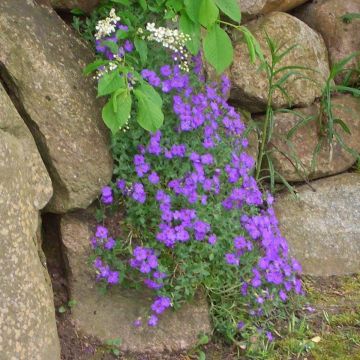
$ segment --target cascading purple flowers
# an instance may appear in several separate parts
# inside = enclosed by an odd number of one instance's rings
[[[224,266],[232,268],[242,266],[242,258],[256,249],[260,254],[257,263],[253,266],[250,277],[238,279],[242,286],[238,296],[247,296],[251,290],[258,293],[249,309],[249,316],[262,315],[262,306],[273,298],[268,286],[276,286],[279,300],[286,301],[290,292],[302,293],[301,284],[297,274],[301,272],[301,267],[297,261],[290,258],[286,239],[281,236],[276,218],[272,205],[274,200],[271,195],[263,195],[252,175],[255,161],[247,152],[248,141],[244,136],[245,127],[238,113],[225,100],[230,88],[229,78],[223,76],[220,85],[210,84],[200,89],[192,86],[190,76],[181,72],[179,66],[163,65],[158,74],[151,70],[145,69],[141,73],[144,79],[164,93],[172,96],[172,110],[179,120],[174,129],[175,134],[199,132],[202,149],[194,151],[190,143],[173,143],[171,138],[165,139],[161,130],[151,133],[147,142],[138,146],[138,153],[133,158],[133,165],[137,180],[131,183],[124,179],[117,180],[117,189],[125,196],[140,204],[155,203],[160,214],[154,237],[166,250],[174,249],[176,245],[193,241],[202,242],[215,247],[219,240],[219,236],[211,221],[203,219],[195,208],[199,206],[206,208],[210,199],[215,199],[221,205],[224,212],[239,213],[238,222],[244,232],[233,237],[231,249],[223,255]],[[139,245],[133,251],[129,264],[143,276],[145,286],[158,292],[164,287],[163,282],[167,275],[159,270],[161,251]],[[153,167],[153,161],[160,158],[164,164],[176,161],[186,161],[190,164],[187,172],[165,181],[160,170]],[[151,306],[152,313],[148,321],[148,326],[156,326],[160,314],[171,306],[171,298],[158,296]],[[98,279],[106,278],[109,283],[114,283],[117,279],[103,263],[96,261],[95,267],[99,272]],[[221,148],[223,139],[231,143],[231,153],[226,163],[219,161],[217,153]],[[101,199],[105,205],[113,202],[113,193],[110,187],[104,187]],[[103,240],[109,236],[100,226],[96,232],[96,237]],[[201,79],[201,67],[196,57],[194,70]],[[187,205],[178,208],[177,199],[186,200]],[[113,243],[104,242],[105,248],[111,251]],[[251,208],[257,208],[256,212],[246,211]],[[267,339],[273,340],[270,332]]]

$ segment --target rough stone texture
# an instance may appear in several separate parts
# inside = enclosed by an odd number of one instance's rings
[[[113,338],[122,338],[122,344],[121,349],[125,351],[160,353],[165,350],[176,351],[187,349],[195,345],[200,332],[211,332],[207,306],[203,298],[198,299],[195,304],[184,306],[177,312],[169,311],[163,314],[157,328],[151,328],[146,325],[148,311],[152,293],[141,293],[117,288],[113,288],[106,296],[99,295],[94,279],[94,275],[88,264],[88,259],[90,250],[89,241],[92,235],[92,229],[95,225],[89,216],[83,212],[78,212],[74,214],[68,214],[63,217],[60,225],[65,257],[65,261],[69,266],[68,272],[71,297],[77,300],[77,305],[73,308],[72,313],[78,332],[84,334],[94,336],[103,341]],[[132,324],[139,317],[143,317],[145,325],[136,329]]]
[[[360,230],[359,226],[360,216],[360,173],[347,173],[315,181],[311,183],[317,192],[313,192],[306,184],[298,188],[300,200],[295,200],[290,193],[279,197],[275,205],[275,209],[283,236],[287,238],[290,250],[301,263],[305,274],[324,276],[337,275],[342,275],[360,272]]]
[[[300,70],[305,76],[310,77],[313,81],[302,78],[295,79],[291,77],[283,86],[291,99],[294,106],[306,106],[312,104],[315,98],[321,96],[322,88],[329,73],[329,68],[325,44],[321,36],[301,21],[289,14],[278,12],[274,12],[251,22],[247,25],[259,42],[266,58],[270,61],[270,52],[265,39],[265,29],[271,39],[282,45],[284,50],[294,45],[298,46],[280,61],[279,67],[298,65],[314,70]],[[234,61],[231,70],[231,76],[233,87],[231,93],[232,100],[251,112],[261,112],[265,110],[267,102],[268,86],[268,81],[265,71],[259,71],[259,62],[251,64],[246,44],[242,41],[235,39]],[[288,106],[287,98],[279,91],[275,91],[272,105],[276,108]],[[276,77],[277,81],[284,73],[280,74]]]
[[[38,255],[38,240],[39,210],[43,208],[52,196],[51,182],[31,135],[0,83],[0,245],[1,249],[0,254],[0,358],[6,360],[27,360],[32,359],[37,360],[60,359],[60,349],[56,326],[51,286],[46,269],[46,264],[42,263]]]
[[[299,116],[291,113],[280,113],[276,114],[274,122],[274,130],[271,142],[268,149],[274,149],[271,154],[275,169],[289,181],[302,181],[306,178],[314,179],[336,174],[347,170],[355,163],[356,158],[342,147],[339,143],[335,142],[331,149],[329,144],[325,141],[320,151],[316,157],[316,166],[311,173],[311,166],[315,150],[320,140],[325,138],[319,136],[318,132],[317,119],[319,112],[319,104],[314,104],[309,107],[296,110],[305,118],[313,116],[313,120],[306,125],[298,129],[290,141],[285,140],[287,133],[301,120]],[[346,145],[356,151],[360,153],[360,98],[356,98],[349,95],[344,95],[332,98],[333,116],[344,121],[351,131],[351,135],[345,133],[338,124],[335,128],[341,135]],[[298,166],[297,170],[293,164]]]
[[[304,3],[309,0],[238,0],[241,10],[243,17],[246,19],[253,17],[257,15],[261,15],[266,14],[273,11],[287,11],[292,9]]]
[[[101,106],[96,100],[94,83],[82,75],[82,69],[92,58],[91,52],[80,40],[75,37],[71,30],[55,13],[50,7],[37,5],[33,0],[1,0],[0,5],[0,72],[18,103],[18,109],[32,132],[53,183],[54,195],[47,207],[48,211],[59,213],[75,208],[86,208],[97,196],[101,187],[109,181],[112,173],[112,160],[108,150],[108,134],[102,122],[100,112]]]
[[[50,0],[52,6],[57,9],[68,10],[75,9],[73,8],[78,8],[88,13],[92,11],[99,3],[99,0]]]
[[[328,49],[330,64],[332,65],[348,56],[352,53],[360,50],[360,22],[357,18],[346,24],[340,17],[348,13],[360,13],[360,0],[322,0],[312,2],[303,6],[296,10],[294,14],[311,27],[320,33],[324,39]],[[360,61],[360,55],[348,63],[346,68],[355,68],[358,61]],[[344,77],[344,73],[335,79],[336,83],[341,83]],[[353,76],[353,82],[359,81],[359,77]]]

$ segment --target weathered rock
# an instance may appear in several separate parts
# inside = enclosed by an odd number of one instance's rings
[[[242,14],[245,19],[251,18],[255,16],[260,15],[266,14],[273,11],[287,11],[292,9],[304,3],[309,0],[238,0],[241,10]]]
[[[347,23],[343,21],[341,17],[348,13],[360,13],[360,0],[317,0],[298,8],[294,14],[311,27],[320,33],[324,39],[328,49],[330,64],[332,65],[353,53],[360,50],[360,21],[355,19]],[[356,68],[357,64],[360,60],[360,55],[346,65],[347,69],[352,68]],[[335,78],[337,83],[341,83],[344,78],[345,72]],[[353,76],[353,82],[359,81],[359,76],[357,73],[357,77]]]
[[[302,66],[316,71],[306,70],[297,70],[312,80],[291,76],[283,85],[294,106],[308,106],[322,93],[322,88],[329,74],[329,68],[326,48],[321,36],[301,21],[289,14],[278,12],[273,12],[260,19],[251,22],[247,25],[258,40],[267,60],[270,61],[270,51],[266,43],[265,30],[272,40],[283,46],[280,53],[292,46],[297,45],[294,49],[282,59],[277,68],[288,66]],[[231,68],[231,77],[233,85],[231,96],[232,100],[251,112],[261,112],[265,110],[268,99],[268,80],[264,70],[259,70],[259,60],[255,64],[251,63],[247,46],[243,41],[236,41],[233,64]],[[288,106],[288,99],[278,90],[274,92],[272,105],[276,108]],[[280,79],[287,72],[282,72],[275,77],[275,81]]]
[[[103,341],[113,338],[120,338],[122,342],[121,349],[125,351],[144,352],[154,352],[159,353],[165,350],[176,351],[190,348],[196,344],[199,333],[210,332],[210,328],[207,304],[203,298],[198,299],[195,303],[184,306],[176,312],[170,310],[162,315],[158,326],[150,329],[146,324],[152,294],[115,288],[111,289],[105,296],[99,295],[94,279],[94,272],[89,268],[88,259],[90,252],[89,239],[93,236],[91,231],[95,224],[83,211],[72,214],[67,214],[62,218],[60,226],[66,261],[69,266],[69,281],[71,298],[77,300],[77,305],[73,308],[72,313],[78,333],[94,336]],[[144,325],[139,328],[134,327],[133,322],[139,318],[143,319]]]
[[[306,185],[297,188],[300,200],[294,199],[291,194],[280,195],[275,205],[275,209],[283,236],[287,238],[290,250],[295,257],[302,263],[304,273],[319,276],[342,275],[360,272],[360,230],[359,226],[360,214],[360,173],[347,173],[315,181],[311,184],[316,189],[315,193]]]
[[[60,213],[75,208],[85,208],[97,197],[100,188],[109,181],[112,173],[112,160],[108,150],[108,134],[102,122],[100,112],[101,107],[97,101],[93,82],[82,75],[82,69],[92,58],[91,51],[78,39],[74,36],[70,28],[66,26],[51,8],[37,5],[33,0],[1,0],[0,5],[0,71],[18,104],[18,108],[31,130],[52,179],[54,190],[54,195],[47,208],[48,211]]]
[[[99,0],[51,0],[51,4],[55,9],[70,10],[76,8],[78,8],[88,13],[92,11],[99,3]]]
[[[43,208],[51,197],[52,193],[51,181],[31,135],[0,83],[0,244],[1,248],[0,259],[0,359],[32,360],[48,360],[50,355],[53,360],[60,359],[60,349],[56,326],[51,285],[48,280],[48,275],[46,271],[46,264],[41,263],[38,253],[37,233],[39,222],[39,210]]]
[[[271,152],[271,157],[276,170],[289,181],[302,181],[307,178],[314,179],[336,174],[347,170],[355,163],[356,157],[348,151],[343,148],[338,142],[334,142],[332,149],[324,137],[319,137],[318,123],[317,119],[319,115],[319,104],[314,104],[309,107],[301,109],[297,109],[297,113],[302,114],[303,119],[312,116],[313,120],[306,125],[299,128],[288,141],[286,137],[288,133],[302,118],[292,113],[278,113],[275,115],[273,136],[268,148]],[[347,95],[344,95],[332,98],[332,110],[334,118],[341,119],[348,127],[351,132],[349,136],[339,125],[335,125],[335,129],[341,136],[346,145],[357,152],[360,152],[360,99]],[[315,155],[316,148],[321,140],[322,142],[321,150]],[[316,166],[312,169],[312,165],[313,159]]]

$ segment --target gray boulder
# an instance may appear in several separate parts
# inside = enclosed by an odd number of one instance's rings
[[[342,16],[350,13],[360,13],[360,0],[316,0],[297,9],[294,14],[299,18],[321,34],[327,46],[329,53],[330,65],[333,65],[355,52],[360,50],[360,22],[358,18],[348,22],[343,21]],[[357,68],[360,59],[360,55],[359,55],[346,64],[345,69]],[[345,73],[341,73],[335,79],[336,83],[340,83],[344,80]],[[354,84],[359,81],[359,72],[351,78]]]
[[[11,92],[18,108],[32,133],[51,177],[54,189],[54,195],[47,207],[48,212],[62,213],[75,208],[86,208],[97,196],[101,187],[110,181],[112,170],[112,161],[109,151],[108,132],[103,125],[100,113],[101,106],[97,100],[93,81],[83,76],[82,70],[85,65],[92,60],[92,52],[73,33],[71,29],[61,20],[50,7],[37,5],[33,0],[1,0],[0,5],[0,73]]]
[[[43,256],[39,258],[40,251],[38,239],[40,221],[39,210],[43,208],[52,196],[52,188],[50,179],[29,130],[23,122],[1,84],[0,85],[0,269],[0,358],[5,360],[9,359],[24,360],[34,359],[39,360],[60,359],[60,349],[56,326],[52,290]]]
[[[315,181],[311,184],[317,192],[313,192],[306,184],[298,188],[299,200],[294,199],[290,193],[279,196],[275,205],[275,209],[279,222],[281,233],[287,238],[290,250],[303,266],[304,273],[319,276],[342,275],[360,272],[360,230],[359,226],[360,218],[360,173],[347,173]]]
[[[272,138],[268,146],[275,169],[287,180],[292,182],[303,181],[307,178],[315,179],[343,172],[349,169],[356,162],[356,157],[342,146],[336,141],[330,146],[325,137],[319,135],[318,121],[316,119],[319,115],[319,104],[317,103],[305,108],[297,109],[297,113],[304,118],[312,116],[314,119],[304,126],[299,128],[290,139],[286,138],[288,132],[302,119],[294,113],[277,113],[274,118],[274,129]],[[334,118],[341,119],[348,127],[352,134],[346,134],[339,125],[335,125],[335,129],[341,136],[347,147],[352,149],[359,154],[360,150],[360,99],[347,95],[342,95],[337,97],[333,97],[331,101],[332,105],[332,110]],[[320,141],[322,145],[319,152],[315,156],[315,152]],[[315,166],[312,167],[313,160]]]
[[[298,70],[303,76],[293,75],[282,85],[289,97],[293,106],[299,107],[311,105],[316,98],[320,96],[325,82],[329,75],[329,67],[326,47],[321,36],[300,20],[286,13],[278,12],[274,12],[251,22],[247,25],[259,43],[266,59],[270,62],[270,50],[266,43],[265,30],[270,38],[282,46],[280,53],[292,46],[297,46],[285,56],[278,65],[278,69],[285,66],[301,66],[310,70]],[[235,37],[234,54],[234,59],[231,69],[232,90],[230,96],[231,100],[250,112],[263,112],[267,106],[269,85],[265,70],[259,70],[260,62],[251,63],[246,43],[238,37],[237,33],[233,33]],[[275,108],[288,107],[289,100],[277,89],[273,96],[272,106]],[[275,77],[276,82],[287,72],[282,72]]]

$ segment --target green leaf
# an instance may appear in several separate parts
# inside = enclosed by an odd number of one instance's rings
[[[205,56],[208,62],[215,68],[217,73],[220,74],[227,68],[229,67],[232,62],[233,58],[233,49],[231,41],[229,37],[226,32],[217,25],[210,29],[205,37],[203,47]]]
[[[114,135],[128,120],[130,115],[132,103],[132,99],[130,93],[125,89],[116,92],[107,103],[102,110],[102,114],[103,120],[106,125],[111,131]]]
[[[116,35],[117,39],[121,40],[126,39],[127,39],[129,35],[128,31],[125,31],[120,29],[116,31]]]
[[[129,6],[131,5],[129,0],[111,0],[111,2],[121,4],[125,6]]]
[[[147,60],[148,53],[148,49],[146,41],[140,38],[135,38],[134,43],[136,49],[139,54],[141,62],[144,66],[146,64]]]
[[[198,360],[206,360],[206,356],[204,352],[202,351],[200,351],[199,354]]]
[[[143,10],[146,10],[147,8],[147,1],[145,0],[139,0],[139,3]]]
[[[138,105],[137,120],[140,125],[146,130],[151,131],[155,131],[163,125],[164,117],[161,108],[158,103],[154,102],[152,97],[149,92],[144,92],[139,88],[134,90],[134,94],[138,101]]]
[[[200,0],[195,0],[197,1],[191,0],[185,0],[184,3],[186,12],[190,19],[195,23],[199,23],[199,18],[200,8],[202,1]]]
[[[194,55],[195,55],[199,52],[200,44],[200,26],[198,23],[194,23],[184,11],[182,15],[181,15],[179,23],[181,32],[185,33],[190,35],[191,39],[191,40],[186,43],[186,45],[190,52]]]
[[[209,337],[206,335],[202,335],[199,339],[197,343],[198,346],[203,345],[205,345],[209,343]]]
[[[79,8],[75,8],[71,10],[71,14],[78,16],[82,16],[85,15],[85,12]]]
[[[239,23],[241,22],[241,13],[238,1],[236,0],[215,0],[216,4],[221,11],[230,18],[236,22]]]
[[[109,63],[109,61],[105,60],[97,60],[89,64],[83,69],[83,73],[84,75],[88,75],[93,72],[95,71],[101,66],[105,65]]]
[[[218,17],[219,13],[219,8],[215,5],[214,0],[201,0],[201,3],[199,11],[199,16],[198,16],[200,24],[207,28],[211,27],[216,21]]]
[[[123,77],[120,77],[119,72],[116,70],[109,73],[105,73],[100,79],[98,83],[98,97],[108,95],[116,91],[117,90],[125,87],[125,85]]]
[[[159,94],[154,88],[154,87],[145,82],[144,81],[138,89],[144,93],[145,93],[148,98],[158,106],[161,108],[163,103],[162,98]]]

